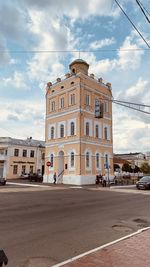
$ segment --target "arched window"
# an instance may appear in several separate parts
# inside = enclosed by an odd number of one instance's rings
[[[64,137],[64,125],[62,123],[60,126],[60,137]]]
[[[96,153],[96,168],[99,169],[100,165],[100,160],[99,153]]]
[[[75,159],[74,152],[71,152],[71,157],[70,164],[71,168],[73,168],[75,164]]]
[[[51,139],[54,139],[54,127],[52,125],[51,130]]]
[[[54,155],[52,153],[50,156],[51,167],[53,167],[54,157]]]
[[[99,136],[99,126],[97,124],[95,127],[96,138],[100,137]]]
[[[89,136],[89,122],[86,122],[86,136]]]
[[[86,167],[89,168],[90,166],[90,156],[89,152],[86,152]]]
[[[104,129],[104,139],[108,140],[108,130],[106,126]]]
[[[75,126],[74,122],[71,122],[70,127],[71,136],[73,136],[75,133]]]

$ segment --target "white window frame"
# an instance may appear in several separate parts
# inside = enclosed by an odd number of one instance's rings
[[[91,95],[87,94],[85,96],[85,104],[86,106],[90,106],[90,96]]]
[[[89,136],[92,137],[92,131],[93,133],[92,125],[92,121],[93,120],[84,118],[84,134],[86,137],[86,124],[88,121],[89,125]]]
[[[52,112],[55,111],[55,101],[53,99],[51,102],[51,110]]]
[[[58,128],[59,138],[60,138],[64,138],[62,137],[61,137],[60,126],[60,125],[64,125],[64,137],[67,137],[66,136],[66,122],[64,121],[62,121],[58,123]]]
[[[75,105],[76,101],[75,93],[71,93],[73,94],[70,94],[70,105]]]
[[[63,109],[64,107],[64,97],[61,97],[60,100],[60,108]]]
[[[54,139],[56,138],[56,124],[49,124],[48,127],[48,139],[53,140]],[[51,136],[51,128],[54,127],[54,138],[52,139]]]
[[[70,150],[68,154],[69,156],[69,163],[68,161],[69,165],[68,163],[69,167],[68,165],[69,170],[74,171],[75,171],[76,167],[76,151],[74,150]],[[71,154],[74,153],[74,166],[71,166]]]
[[[110,125],[104,124],[103,127],[103,139],[107,140],[110,140]],[[107,128],[107,139],[105,137],[105,128]]]
[[[75,129],[74,134],[75,136],[76,134],[76,118],[72,119],[69,119],[67,125],[67,134],[68,136],[72,136],[71,133],[71,124],[73,121]]]
[[[92,170],[92,154],[90,150],[86,150],[85,153],[85,170],[90,171]],[[87,166],[87,153],[89,153],[89,166]]]

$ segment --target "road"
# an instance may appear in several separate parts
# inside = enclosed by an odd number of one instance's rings
[[[87,188],[82,188],[72,189],[70,188],[57,190],[37,189],[32,190],[28,187],[28,191],[6,192],[2,192],[3,189],[0,188],[0,248],[3,248],[9,259],[8,267],[28,267],[33,266],[48,267],[54,264],[65,260],[123,236],[133,232],[142,227],[150,226],[149,202],[150,195],[136,194],[116,192],[115,191],[91,190]]]

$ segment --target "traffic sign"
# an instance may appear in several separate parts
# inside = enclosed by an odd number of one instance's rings
[[[51,162],[49,161],[45,164],[49,167],[51,166]]]

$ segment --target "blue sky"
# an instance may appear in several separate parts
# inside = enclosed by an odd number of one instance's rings
[[[112,83],[113,95],[114,99],[122,100],[150,105],[150,51],[144,42],[121,11],[113,0],[32,0],[8,0],[4,1],[0,0],[0,115],[0,136],[9,136],[19,138],[25,138],[31,136],[36,139],[44,140],[45,130],[44,120],[45,116],[45,86],[48,81],[55,81],[57,77],[61,77],[68,72],[68,66],[72,60],[79,57],[79,53],[72,51],[85,50],[88,52],[81,52],[80,57],[85,60],[90,64],[90,73],[94,73],[97,77],[101,77],[106,81]],[[150,115],[144,114],[113,104],[113,115],[114,151],[119,153],[141,151],[145,152],[150,150]],[[118,0],[118,1],[139,30],[150,45],[150,25],[141,11],[135,0]],[[140,1],[150,14],[150,5],[149,0],[142,0]],[[33,53],[33,51],[57,51],[52,53]],[[56,52],[61,50],[70,51],[66,53]],[[129,51],[120,51],[115,49],[126,49]],[[17,53],[17,51],[27,51],[22,53]],[[138,47],[142,50],[137,51]]]

